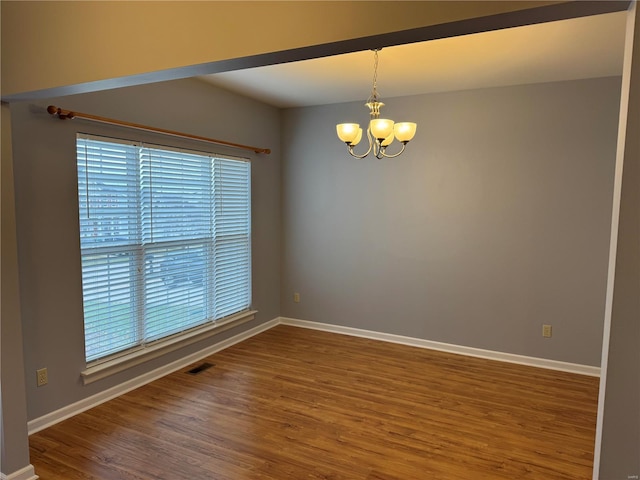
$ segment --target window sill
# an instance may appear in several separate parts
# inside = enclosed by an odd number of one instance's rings
[[[181,348],[213,336],[254,319],[257,311],[253,310],[240,313],[218,321],[165,339],[115,358],[87,367],[81,374],[84,386],[97,381]]]

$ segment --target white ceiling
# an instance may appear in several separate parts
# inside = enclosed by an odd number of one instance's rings
[[[383,99],[398,96],[499,86],[621,75],[623,56],[626,12],[613,13],[533,25],[385,48],[379,52],[378,91]],[[278,107],[308,106],[366,100],[370,93],[373,73],[373,52],[368,51],[229,72],[199,77],[207,82]]]

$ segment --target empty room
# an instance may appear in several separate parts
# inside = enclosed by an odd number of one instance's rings
[[[573,479],[627,480],[640,477],[640,304],[639,211],[640,48],[635,1],[435,2],[207,2],[2,2],[2,209],[1,480],[124,479]]]

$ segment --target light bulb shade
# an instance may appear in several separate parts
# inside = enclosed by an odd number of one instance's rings
[[[407,142],[411,140],[415,135],[417,127],[417,123],[407,122],[399,122],[394,125],[394,134],[398,141],[403,142]]]
[[[358,133],[356,137],[351,143],[352,146],[354,146],[358,145],[362,138],[363,133],[363,129],[362,128],[358,128]]]
[[[370,127],[373,137],[381,141],[385,139],[391,134],[393,133],[394,125],[394,121],[387,119],[373,119],[370,123]]]
[[[340,140],[348,144],[353,144],[354,140],[358,137],[360,129],[361,131],[359,124],[353,123],[344,123],[336,125],[337,134]],[[360,135],[361,138],[361,132]]]
[[[394,134],[393,132],[388,136],[381,142],[381,146],[384,147],[386,147],[392,143],[394,139]]]

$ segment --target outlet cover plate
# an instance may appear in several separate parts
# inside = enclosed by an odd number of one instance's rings
[[[39,369],[36,371],[37,377],[37,385],[38,387],[46,385],[48,382],[48,375],[47,368],[41,368],[43,369]]]

